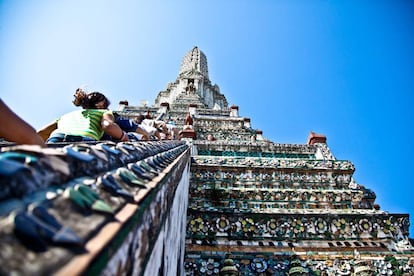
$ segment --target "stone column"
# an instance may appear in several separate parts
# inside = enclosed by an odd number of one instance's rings
[[[251,128],[251,122],[250,118],[244,118],[244,123],[243,124],[245,128]]]
[[[197,107],[197,105],[195,104],[190,104],[189,107],[189,109],[188,109],[191,116],[192,116],[196,115]]]
[[[231,108],[230,117],[237,117],[239,116],[238,111],[239,111],[239,107],[234,105],[229,108]]]
[[[263,135],[262,137],[263,131],[261,130],[256,130],[256,141],[262,141],[264,140]]]
[[[128,101],[124,100],[125,101],[120,101],[119,104],[118,110],[122,111],[129,105]]]
[[[326,136],[321,134],[316,134],[316,133],[311,131],[308,138],[307,144],[311,145],[317,143],[326,143]]]
[[[158,120],[162,120],[165,114],[166,115],[168,113],[169,109],[169,104],[168,102],[164,102],[160,104],[160,107],[157,113],[159,113],[159,114],[156,119]]]

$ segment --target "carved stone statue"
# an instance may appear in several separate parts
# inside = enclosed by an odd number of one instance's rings
[[[187,113],[187,115],[185,119],[185,125],[193,125],[193,120],[190,114],[191,113]]]
[[[186,94],[190,94],[195,92],[196,89],[194,83],[191,82],[187,85],[186,90]]]

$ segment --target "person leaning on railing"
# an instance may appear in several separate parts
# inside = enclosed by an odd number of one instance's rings
[[[132,141],[134,139],[139,140],[150,140],[151,138],[149,133],[141,126],[136,122],[133,119],[124,117],[115,112],[113,112],[114,118],[115,118],[115,122],[120,126],[122,130],[126,132],[128,136]],[[105,133],[101,139],[102,140],[113,140],[109,135]],[[132,134],[132,139],[131,137]]]
[[[37,131],[45,139],[47,143],[68,142],[91,141],[99,141],[105,133],[117,141],[129,141],[127,134],[115,123],[115,120],[113,114],[108,108],[110,103],[106,96],[99,92],[86,93],[82,89],[78,88],[75,93],[73,102],[75,106],[82,106],[83,109],[70,112],[63,115],[59,118]]]

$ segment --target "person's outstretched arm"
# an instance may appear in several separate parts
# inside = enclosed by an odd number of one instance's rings
[[[150,140],[150,134],[143,128],[138,125],[137,126],[136,131],[137,133],[142,135],[142,137],[143,135],[142,140]]]
[[[41,137],[44,141],[48,141],[47,140],[50,136],[52,132],[56,129],[57,129],[57,120],[54,121],[48,124],[37,130],[37,132]]]
[[[34,128],[16,114],[0,99],[0,137],[4,138],[5,140],[19,144],[28,144],[39,145],[43,147],[45,146],[43,139],[39,136]]]

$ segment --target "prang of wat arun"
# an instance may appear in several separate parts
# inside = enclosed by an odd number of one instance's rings
[[[185,268],[185,275],[414,275],[414,249],[409,238],[409,214],[392,214],[381,209],[375,202],[376,195],[373,191],[357,182],[353,177],[354,166],[350,160],[337,160],[329,148],[324,135],[311,132],[306,144],[282,144],[265,139],[262,131],[252,128],[251,119],[240,115],[238,106],[229,106],[218,85],[210,82],[206,56],[197,46],[184,55],[178,77],[163,91],[159,92],[154,105],[130,106],[127,101],[120,103],[119,113],[128,117],[147,113],[155,116],[161,111],[166,121],[173,120],[181,132],[181,137],[191,145],[191,157],[189,199],[187,213]]]

